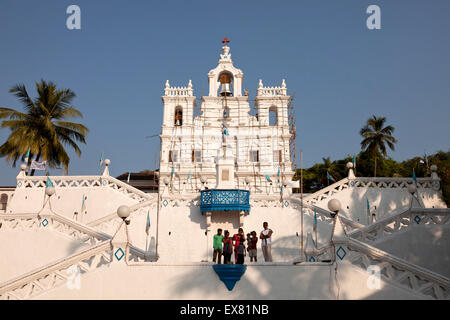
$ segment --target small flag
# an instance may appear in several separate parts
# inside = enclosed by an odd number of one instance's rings
[[[191,178],[191,174],[189,171],[187,178],[189,181]]]
[[[224,133],[227,137],[229,134],[227,129],[224,129]]]
[[[414,168],[413,169],[412,178],[415,183],[416,184],[417,184],[417,180]]]
[[[46,170],[46,161],[39,162],[34,160],[33,160],[30,166],[30,169],[39,170]]]
[[[131,182],[130,181],[130,172],[128,172],[127,183]]]
[[[174,166],[172,169],[171,176],[172,178],[175,172]]]
[[[315,232],[317,229],[317,214],[315,209],[314,211],[314,224],[313,226]]]
[[[329,172],[327,170],[327,179],[335,182],[335,179],[331,176]]]
[[[353,168],[356,168],[356,155],[354,155],[353,158],[352,162],[353,164]]]
[[[83,194],[82,198],[82,202],[81,213],[85,212],[86,213],[87,213],[86,208],[86,201],[85,203],[86,198],[84,194]]]
[[[267,174],[265,174],[265,176],[268,182],[272,182],[272,181],[269,175]]]
[[[47,175],[46,187],[54,187],[54,186],[52,182],[48,176]]]
[[[147,216],[146,231],[147,235],[149,235],[150,228],[151,224],[150,223],[149,210]]]
[[[277,176],[280,177],[280,168],[278,168]]]
[[[370,214],[370,205],[368,199],[366,198],[367,209],[367,213]]]
[[[30,148],[29,148],[25,156],[25,158],[29,158],[30,154]]]
[[[104,154],[103,151],[100,157],[99,162],[100,167],[104,166],[103,165],[104,159],[103,161],[104,157]]]

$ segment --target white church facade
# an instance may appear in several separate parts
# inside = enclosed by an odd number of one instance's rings
[[[28,176],[26,163],[21,165],[14,191],[8,194],[0,212],[0,299],[218,299],[223,300],[250,299],[450,299],[450,272],[448,267],[450,242],[450,211],[443,200],[436,166],[431,166],[431,176],[421,178],[356,177],[351,162],[348,166],[348,177],[312,194],[301,196],[293,191],[299,184],[293,181],[292,127],[289,118],[290,99],[284,79],[278,87],[265,87],[259,80],[254,101],[256,112],[251,112],[253,101],[243,89],[244,73],[232,64],[229,42],[225,39],[218,65],[208,73],[209,92],[201,98],[200,112],[195,116],[196,100],[191,80],[186,87],[172,87],[167,80],[162,98],[164,111],[161,133],[159,192],[146,193],[110,175],[109,169],[115,162],[106,158],[104,171],[94,176]],[[246,234],[254,230],[259,235],[266,221],[272,230],[272,262],[265,262],[259,240],[256,263],[247,258],[244,265],[217,266],[213,261],[213,237],[217,229],[229,230],[232,236],[241,227]],[[369,286],[368,281],[374,275],[373,268],[379,270],[377,286]]]
[[[260,79],[255,100],[256,114],[250,115],[251,106],[247,92],[242,92],[244,77],[243,71],[233,66],[230,50],[226,40],[218,65],[208,73],[209,91],[207,95],[201,97],[200,115],[194,116],[196,100],[191,80],[186,87],[171,87],[168,80],[165,86],[163,99],[164,113],[161,137],[160,188],[170,185],[174,191],[185,192],[196,192],[205,188],[246,189],[258,194],[283,194],[287,196],[292,192],[291,181],[294,174],[290,152],[290,142],[291,134],[288,121],[288,108],[289,98],[284,78],[280,87],[264,87]]]

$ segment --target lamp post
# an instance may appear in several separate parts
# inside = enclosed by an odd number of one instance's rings
[[[335,199],[331,199],[328,203],[328,208],[331,212],[331,216],[333,220],[333,226],[330,239],[330,244],[333,248],[332,261],[333,263],[335,260],[335,252],[333,240],[334,232],[335,232],[336,222],[338,217],[338,213],[341,208],[341,204],[339,200]]]
[[[414,197],[415,192],[416,194],[417,188],[415,184],[411,184],[409,185],[408,185],[407,189],[408,191],[411,195],[410,210],[412,209],[412,208]]]

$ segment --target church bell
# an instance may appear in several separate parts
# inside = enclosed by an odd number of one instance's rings
[[[231,88],[230,84],[231,82],[231,78],[229,74],[221,74],[220,76],[221,90],[219,94],[221,96],[232,96]]]

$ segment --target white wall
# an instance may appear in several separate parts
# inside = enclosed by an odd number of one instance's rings
[[[81,285],[79,290],[69,290],[63,285],[35,298],[40,299],[193,299],[197,300],[214,299],[228,301],[236,299],[336,299],[337,289],[334,279],[334,267],[332,271],[330,266],[248,266],[245,273],[232,291],[228,291],[211,266],[128,266],[121,264],[112,265],[81,276]],[[382,281],[380,289],[369,289],[367,285],[368,273],[351,264],[343,262],[338,267],[338,278],[340,289],[340,299],[418,299],[423,297],[410,292],[386,282]]]
[[[20,230],[20,229],[7,230],[4,228],[0,228],[0,283],[21,275],[49,263],[76,253],[80,250],[88,247],[86,244],[63,235],[58,232],[42,228],[33,230],[29,229]]]
[[[211,261],[212,257],[212,236],[217,232],[217,228],[228,228],[231,235],[237,233],[239,226],[238,212],[213,212],[209,238],[205,235],[206,227],[206,216],[202,215],[198,206],[188,206],[173,207],[163,205],[160,212],[159,239],[158,252],[160,256],[160,261],[166,263],[199,262],[207,258]],[[300,255],[301,217],[299,210],[295,209],[290,206],[286,208],[276,207],[269,207],[251,208],[250,214],[244,217],[243,229],[245,234],[255,230],[258,236],[263,229],[262,225],[265,220],[269,223],[269,227],[273,230],[272,253],[274,261],[291,261]],[[144,250],[146,237],[145,230],[147,212],[144,208],[143,212],[132,217],[129,227],[131,242],[138,247]],[[319,221],[318,230],[319,245],[323,245],[328,241],[331,231],[331,224]],[[154,244],[156,240],[156,208],[150,210],[151,226],[149,238],[150,252],[154,252]],[[304,214],[304,238],[306,242],[306,232],[313,232],[313,218]],[[264,261],[259,240],[258,245],[258,261]],[[229,222],[223,221],[229,215]]]

